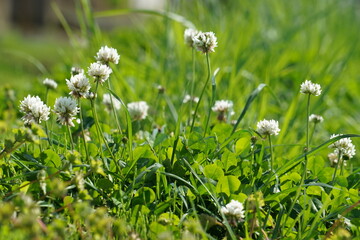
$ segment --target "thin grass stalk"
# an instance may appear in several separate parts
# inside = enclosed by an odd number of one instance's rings
[[[193,129],[195,122],[197,114],[198,109],[200,104],[205,91],[207,86],[210,79],[211,71],[210,67],[210,63],[208,59],[208,53],[206,53],[207,57],[208,70],[208,74],[207,79],[205,83],[201,93],[199,97],[199,101],[198,101],[196,106],[194,112],[193,118],[190,130],[190,134],[193,130]]]
[[[196,69],[195,60],[195,49],[196,48],[192,47],[192,76],[190,90],[190,97],[189,110],[189,114],[190,118],[188,119],[191,119],[192,114],[193,100],[194,94],[195,78],[195,67]]]
[[[86,159],[88,163],[90,163],[89,158],[89,154],[86,141],[84,128],[83,124],[84,124],[82,111],[81,102],[80,98],[78,98],[78,104],[80,109],[79,112],[80,118],[81,124],[80,122],[81,129],[82,135],[81,133],[83,141],[86,154]]]
[[[271,137],[270,133],[268,136],[270,151],[270,169],[272,173],[273,171],[273,150],[271,138]]]

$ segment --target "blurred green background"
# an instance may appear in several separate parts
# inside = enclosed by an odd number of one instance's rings
[[[58,1],[46,2],[46,13],[41,26],[24,26],[11,22],[11,13],[8,20],[3,19],[0,41],[0,84],[11,86],[15,92],[18,101],[28,94],[43,94],[41,83],[45,77],[54,78],[61,86],[54,98],[67,92],[65,81],[72,66],[87,67],[92,61],[99,47],[106,44],[118,49],[121,56],[119,67],[114,79],[115,91],[126,101],[145,100],[154,105],[158,85],[165,87],[168,98],[177,109],[181,103],[188,81],[191,77],[191,50],[183,42],[183,30],[192,24],[199,30],[215,32],[220,45],[211,56],[212,69],[220,68],[217,78],[217,99],[232,99],[237,117],[241,111],[249,94],[262,82],[269,86],[254,103],[241,124],[242,128],[255,127],[257,120],[274,118],[279,120],[281,131],[276,143],[291,143],[304,142],[305,122],[305,97],[299,94],[299,86],[306,78],[322,85],[323,92],[322,96],[312,98],[311,113],[320,114],[326,119],[319,127],[313,141],[315,146],[326,140],[334,133],[359,133],[360,125],[359,71],[360,59],[360,2],[356,0],[334,0],[318,1],[308,0],[292,1],[284,0],[272,1],[250,0],[181,0],[165,1],[156,6],[140,5],[123,1],[105,1],[99,6],[97,1],[71,1],[71,7],[65,7]],[[198,96],[205,80],[205,59],[202,54],[196,53],[196,93]],[[154,117],[154,124],[173,126],[170,111],[163,102],[164,113]],[[135,8],[139,9],[148,8],[153,9],[145,13],[135,13],[124,9]],[[284,158],[289,153],[290,149],[283,149]],[[360,142],[355,139],[355,143],[360,147]]]

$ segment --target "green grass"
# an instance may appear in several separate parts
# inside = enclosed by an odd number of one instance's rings
[[[1,38],[0,81],[15,91],[14,99],[0,93],[5,104],[0,107],[0,128],[4,135],[0,149],[10,153],[0,159],[0,211],[0,235],[18,238],[57,239],[56,236],[76,239],[129,238],[132,234],[143,239],[234,239],[323,239],[334,233],[340,239],[356,239],[360,237],[359,198],[359,157],[349,159],[343,173],[332,180],[334,170],[326,156],[333,150],[327,146],[343,137],[351,137],[355,145],[359,146],[359,77],[358,68],[360,61],[358,2],[354,1],[285,1],[180,1],[167,6],[165,11],[137,11],[142,18],[135,18],[132,10],[112,10],[93,13],[86,0],[79,1],[78,16],[81,28],[77,30],[66,27],[66,21],[62,20],[70,42],[56,41],[51,38],[25,41],[13,34]],[[77,152],[71,152],[69,138],[65,128],[56,124],[54,115],[48,122],[53,145],[49,146],[43,127],[22,128],[21,115],[18,110],[19,101],[29,94],[44,98],[45,90],[41,83],[46,76],[55,79],[60,86],[49,95],[49,106],[53,106],[56,97],[69,95],[65,80],[69,78],[72,65],[87,69],[99,48],[104,45],[116,48],[121,56],[119,65],[110,65],[113,70],[111,77],[112,93],[124,103],[118,115],[123,133],[116,131],[115,119],[101,107],[102,93],[108,92],[106,85],[98,87],[100,99],[95,99],[101,127],[111,153],[97,133],[89,100],[82,100],[82,112],[87,117],[84,124],[91,138],[87,145],[92,161],[87,161],[78,123],[72,130]],[[216,84],[216,100],[225,99],[233,101],[235,114],[227,123],[219,123],[214,112],[210,115],[210,131],[204,132],[212,95],[210,80],[199,108],[199,115],[191,132],[189,104],[181,104],[192,77],[192,49],[184,44],[183,33],[188,25],[194,25],[198,30],[215,32],[219,45],[209,57]],[[324,116],[324,122],[317,125],[307,154],[303,151],[306,144],[306,110],[307,96],[300,93],[300,85],[306,78],[322,85],[322,95],[311,98],[310,112]],[[134,26],[103,32],[94,22],[97,18],[110,17],[129,14],[134,20]],[[267,138],[263,139],[256,133],[256,123],[264,118],[279,120],[280,134],[271,138],[273,151],[269,147]],[[199,96],[207,78],[207,65],[205,55],[195,52],[195,96]],[[151,106],[146,120],[132,122],[126,108],[126,103],[144,100]],[[235,223],[219,210],[232,200],[237,200],[245,205],[245,219]],[[307,173],[302,179],[305,154],[308,160]],[[330,140],[330,135],[335,133],[350,134]],[[268,162],[272,156],[275,171],[269,171]],[[158,86],[163,86],[165,93],[159,92]],[[239,118],[238,125],[229,124]]]

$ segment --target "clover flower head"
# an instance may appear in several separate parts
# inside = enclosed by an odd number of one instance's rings
[[[61,97],[56,99],[54,107],[54,111],[57,115],[57,122],[63,125],[66,125],[74,127],[74,126],[73,119],[74,121],[76,115],[79,111],[79,109],[76,102],[73,98],[67,97]]]
[[[351,159],[356,153],[355,145],[352,142],[351,138],[343,138],[339,140],[330,145],[329,144],[329,148],[334,148],[335,150],[333,151],[337,154],[341,153],[341,155],[347,159]],[[343,134],[334,134],[332,135],[331,135],[330,139],[334,138],[338,136],[340,136]]]
[[[280,131],[278,121],[272,120],[268,120],[264,119],[264,120],[258,122],[257,125],[257,131],[262,135],[278,135]]]
[[[187,28],[189,29],[185,29],[184,34],[184,40],[186,44],[190,47],[194,47],[194,43],[193,38],[197,35],[199,31],[195,30],[197,29]]]
[[[43,81],[44,86],[45,86],[49,89],[56,89],[58,85],[54,80],[47,78]]]
[[[84,74],[85,73],[83,69],[78,67],[72,67],[71,70],[71,75],[74,76],[78,74]]]
[[[220,211],[226,216],[230,218],[234,218],[240,221],[240,220],[245,218],[245,215],[244,208],[243,204],[236,200],[232,200],[225,206],[221,207],[221,209]]]
[[[107,65],[96,62],[95,63],[91,63],[90,67],[88,69],[88,74],[92,77],[94,78],[95,82],[99,82],[101,84],[105,82],[109,77],[112,72],[112,71]]]
[[[186,103],[192,101],[196,103],[198,103],[199,99],[198,97],[192,96],[191,96],[187,94],[187,96],[186,94],[183,100],[183,103]]]
[[[34,122],[35,123],[41,123],[41,121],[45,121],[49,119],[50,109],[47,105],[43,103],[41,99],[37,96],[31,96],[29,95],[23,99],[20,103],[20,112],[24,113],[25,114],[22,118],[23,122],[24,121],[25,125],[28,125]]]
[[[319,96],[321,93],[322,92],[321,87],[319,84],[313,83],[309,80],[304,80],[306,81],[302,83],[300,87],[300,92],[304,94],[310,94],[315,96]]]
[[[102,63],[108,65],[110,61],[111,62],[115,64],[118,64],[120,57],[116,49],[106,46],[102,46],[98,52],[97,53],[96,60]]]
[[[322,116],[314,114],[311,114],[309,117],[309,122],[315,123],[315,124],[323,122],[324,120]]]
[[[70,80],[66,80],[66,83],[68,87],[71,91],[69,94],[70,94],[75,98],[79,98],[86,97],[91,87],[88,79],[83,73],[79,73],[79,74],[71,76]]]
[[[127,104],[128,110],[131,117],[134,121],[139,120],[145,119],[147,116],[149,107],[145,101],[140,101],[138,102],[134,102]]]
[[[102,102],[105,106],[107,111],[110,112],[112,108],[111,104],[111,100],[112,101],[114,109],[117,110],[119,110],[121,107],[121,102],[117,99],[111,95],[107,93],[106,92],[103,96],[103,100]]]
[[[202,52],[205,53],[215,52],[214,48],[218,46],[217,39],[214,33],[212,32],[200,32],[194,36],[192,40],[193,40],[193,44],[197,50]]]
[[[232,109],[233,105],[233,102],[229,100],[219,100],[217,101],[216,101],[214,106],[212,107],[212,111],[217,112],[227,112]]]

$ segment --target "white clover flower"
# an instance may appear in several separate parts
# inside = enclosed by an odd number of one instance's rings
[[[193,39],[193,44],[196,48],[199,51],[203,51],[201,52],[206,53],[215,52],[214,48],[217,47],[217,39],[214,33],[212,32],[200,32],[194,36]]]
[[[306,94],[310,94],[315,96],[319,96],[321,93],[322,92],[321,87],[319,84],[312,83],[310,80],[307,80],[301,84],[300,88],[300,92]]]
[[[351,139],[349,138],[343,138],[339,140],[330,145],[329,144],[329,148],[335,148],[334,153],[339,154],[340,151],[341,155],[348,159],[351,159],[356,153],[355,145],[353,144]],[[332,135],[331,135],[330,139],[334,138],[338,136],[340,136],[343,134],[334,134]]]
[[[57,84],[54,80],[46,78],[43,82],[44,85],[49,89],[56,89],[58,85]]]
[[[95,62],[97,63],[92,63],[88,69],[88,74],[95,79],[95,82],[99,82],[101,84],[105,82],[109,77],[112,72],[112,70],[106,65],[99,63]]]
[[[186,102],[192,101],[196,103],[198,103],[199,99],[198,97],[192,96],[191,96],[187,94],[187,96],[186,94],[183,100],[183,103],[188,103]]]
[[[268,120],[264,119],[264,120],[258,122],[257,125],[257,132],[258,132],[262,135],[278,135],[280,131],[278,121],[272,120]]]
[[[221,207],[221,210],[220,210],[223,214],[231,219],[232,218],[234,218],[239,221],[245,217],[244,207],[243,204],[236,200],[230,200],[232,201],[225,206]]]
[[[194,43],[193,38],[197,35],[199,31],[196,30],[191,28],[189,28],[184,31],[184,39],[186,44],[190,47],[194,47]]]
[[[227,112],[232,109],[233,105],[233,102],[229,100],[219,100],[217,101],[216,101],[214,106],[212,107],[212,111],[217,112]]]
[[[37,123],[41,123],[41,121],[45,121],[49,119],[50,109],[46,104],[44,104],[38,96],[32,96],[28,95],[28,96],[24,98],[24,100],[20,102],[20,112],[24,113],[25,114],[22,118],[23,122],[24,121],[25,125],[28,125],[32,123],[32,122]]]
[[[319,115],[311,114],[309,117],[309,122],[316,123],[314,124],[320,123],[324,121],[323,117]]]
[[[71,70],[71,75],[74,76],[78,74],[85,74],[84,70],[81,68],[76,67],[72,67]]]
[[[134,121],[139,120],[145,119],[147,116],[147,112],[149,108],[149,107],[145,101],[140,101],[138,102],[134,102],[127,104],[128,110],[131,117]]]
[[[57,120],[60,124],[74,127],[74,123],[72,122],[79,111],[79,109],[75,100],[69,97],[61,97],[56,99],[54,107],[54,112],[58,115]]]
[[[113,102],[113,106],[115,110],[119,110],[121,107],[121,102],[117,99],[111,95],[107,93],[106,92],[103,96],[103,100],[102,102],[105,106],[107,111],[111,112],[110,111],[112,110],[111,101]]]
[[[104,46],[100,48],[100,49],[97,53],[96,60],[102,63],[108,65],[110,61],[111,62],[115,64],[118,64],[120,57],[116,49],[108,47],[109,46]]]
[[[70,80],[66,79],[66,83],[68,87],[71,91],[69,94],[70,94],[75,98],[77,98],[86,97],[91,87],[88,79],[83,73],[79,73],[79,74],[72,76],[71,76]]]

